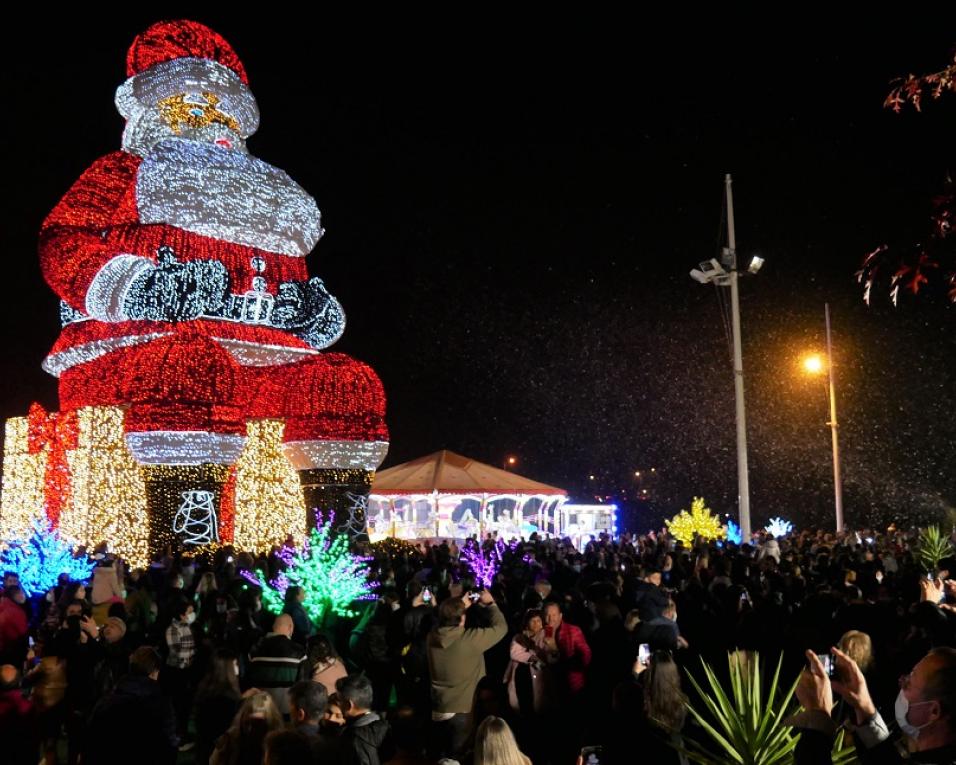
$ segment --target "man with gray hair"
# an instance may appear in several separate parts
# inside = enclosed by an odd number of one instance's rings
[[[282,614],[274,619],[272,632],[268,633],[250,652],[249,674],[248,679],[251,686],[258,688],[270,694],[284,717],[288,719],[290,712],[288,689],[299,680],[307,679],[308,670],[305,649],[291,640],[294,628],[292,617],[287,614]]]

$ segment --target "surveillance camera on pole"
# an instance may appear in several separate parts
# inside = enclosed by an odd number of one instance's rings
[[[731,175],[727,173],[725,180],[728,228],[728,246],[722,249],[720,261],[713,258],[699,264],[699,268],[690,270],[690,276],[699,283],[730,287],[731,300],[736,418],[738,482],[739,498],[739,517],[742,539],[747,544],[751,538],[751,525],[749,501],[749,477],[747,460],[746,419],[744,395],[738,280],[739,274],[737,263]],[[765,263],[761,256],[752,256],[745,272],[755,275]]]

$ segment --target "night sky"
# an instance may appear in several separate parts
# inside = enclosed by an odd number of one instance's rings
[[[392,446],[384,468],[444,447],[496,465],[516,454],[520,473],[570,489],[580,500],[648,493],[640,527],[702,495],[716,512],[736,512],[736,470],[730,353],[715,289],[692,282],[687,271],[720,251],[723,173],[734,174],[738,248],[742,258],[759,252],[767,265],[741,289],[750,447],[751,503],[755,524],[780,514],[801,526],[832,522],[832,478],[824,385],[801,376],[797,362],[802,350],[824,348],[823,304],[832,308],[848,523],[929,518],[956,502],[956,308],[930,298],[891,308],[883,295],[868,309],[852,276],[867,253],[880,244],[913,245],[928,233],[931,203],[953,166],[956,95],[898,117],[881,107],[892,77],[945,67],[956,42],[956,26],[937,19],[870,18],[865,32],[856,23],[749,16],[720,25],[701,18],[696,34],[672,21],[563,17],[522,21],[482,8],[483,18],[305,19],[192,14],[227,37],[244,61],[263,119],[249,151],[286,171],[317,199],[327,232],[308,264],[345,306],[349,324],[336,348],[371,363],[385,383]],[[2,241],[8,314],[1,326],[0,416],[23,415],[32,399],[56,408],[56,383],[39,365],[58,333],[57,299],[40,277],[35,240],[42,219],[92,160],[118,147],[123,123],[112,104],[130,43],[157,15],[128,13],[44,19],[6,43],[3,74],[7,105]]]

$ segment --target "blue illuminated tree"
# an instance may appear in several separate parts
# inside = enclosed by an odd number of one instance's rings
[[[65,573],[74,581],[85,581],[91,576],[94,565],[87,557],[75,557],[71,545],[61,538],[58,531],[52,529],[47,517],[33,520],[31,538],[24,540],[12,540],[6,550],[0,551],[0,571],[16,572],[23,590],[29,596],[41,595],[56,585],[60,575]]]
[[[728,519],[726,526],[726,540],[739,546],[742,542],[742,534],[739,525],[732,519]]]

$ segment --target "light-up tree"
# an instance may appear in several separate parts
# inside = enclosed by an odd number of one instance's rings
[[[734,519],[729,519],[726,525],[726,540],[739,546],[742,542],[742,534],[739,525],[732,520]]]
[[[781,537],[790,534],[793,530],[793,523],[779,517],[772,518],[765,528],[767,532],[768,532],[775,537]]]
[[[705,500],[701,497],[695,497],[692,502],[691,511],[683,510],[672,519],[664,521],[671,535],[680,541],[689,546],[693,543],[695,536],[713,540],[725,538],[726,532],[719,519],[705,504]]]
[[[45,517],[33,521],[32,534],[27,540],[14,540],[0,555],[0,571],[12,571],[18,574],[20,585],[28,596],[42,595],[57,584],[59,576],[65,573],[74,581],[85,581],[91,576],[94,565],[86,556],[75,557],[71,546],[60,537],[57,531],[51,529],[49,521]]]
[[[506,548],[505,543],[499,539],[487,551],[483,551],[477,542],[469,539],[461,550],[461,558],[473,573],[477,584],[484,588],[490,588],[502,563],[502,556]]]
[[[246,572],[246,577],[262,588],[264,608],[276,614],[283,612],[286,590],[291,586],[301,586],[305,592],[303,606],[313,622],[320,625],[330,612],[345,617],[355,616],[356,612],[350,606],[356,601],[374,598],[367,559],[351,554],[347,535],[333,535],[333,516],[323,519],[320,514],[317,524],[300,549],[284,547],[278,555],[286,567],[269,581],[261,568],[250,574]]]

